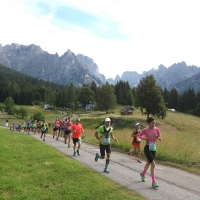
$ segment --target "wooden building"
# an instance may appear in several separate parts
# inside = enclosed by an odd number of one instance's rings
[[[131,107],[127,107],[125,108],[120,111],[121,115],[133,115],[134,110],[135,109]]]

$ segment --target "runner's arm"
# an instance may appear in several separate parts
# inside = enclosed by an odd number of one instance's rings
[[[96,131],[94,135],[95,135],[95,136],[99,142],[100,143],[102,143],[102,141],[100,137],[98,132]]]
[[[111,134],[111,138],[116,142],[117,142],[117,140],[114,135],[115,134]]]
[[[136,130],[134,129],[131,135],[131,137],[134,137],[136,132]]]

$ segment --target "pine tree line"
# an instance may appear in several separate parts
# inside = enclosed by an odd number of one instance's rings
[[[89,84],[83,84],[81,88],[77,88],[71,83],[70,85],[66,86],[56,84],[37,79],[17,72],[4,66],[0,65],[0,102],[4,102],[7,97],[11,97],[14,101],[15,104],[24,105],[42,105],[45,103],[59,107],[66,108],[71,108],[75,110],[79,108],[79,102],[81,102],[83,106],[92,102],[96,102],[98,106],[96,109],[103,110],[108,110],[113,108],[117,105],[131,106],[140,107],[141,110],[149,112],[151,114],[164,116],[165,106],[169,109],[173,108],[177,111],[188,113],[200,116],[200,90],[196,95],[193,88],[179,95],[176,89],[169,91],[166,88],[163,92],[160,87],[156,85],[156,82],[152,75],[142,79],[137,87],[131,88],[128,82],[120,81],[113,85],[106,83],[98,88],[95,82]],[[154,111],[150,108],[154,105]],[[161,101],[163,97],[164,101]]]

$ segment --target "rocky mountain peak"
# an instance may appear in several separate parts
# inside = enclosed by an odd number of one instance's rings
[[[102,85],[105,81],[104,75],[98,73],[98,67],[93,61],[93,60],[88,57],[82,55],[77,57],[72,51],[68,49],[60,58],[57,53],[53,55],[45,51],[43,51],[41,47],[33,44],[27,46],[25,45],[21,45],[14,43],[10,44],[12,45],[7,45],[3,47],[0,47],[0,62],[6,66],[14,69],[28,75],[33,76],[37,78],[56,83],[66,85],[72,83],[76,86],[80,86],[85,83],[87,84],[95,81],[98,85]]]
[[[93,80],[98,85],[103,85],[106,81],[111,84],[115,85],[117,82],[122,81],[129,82],[130,87],[136,87],[139,83],[140,80],[148,75],[153,75],[155,79],[157,84],[161,86],[162,89],[166,89],[170,90],[176,86],[177,91],[181,90],[182,92],[185,88],[192,87],[195,80],[195,90],[200,89],[199,81],[196,80],[200,77],[195,75],[200,73],[200,68],[196,66],[187,66],[186,62],[175,63],[168,67],[161,64],[157,69],[152,68],[151,70],[143,72],[142,74],[139,74],[135,71],[126,71],[123,73],[121,79],[119,75],[117,75],[114,80],[110,78],[106,80],[105,76],[99,73],[99,68],[97,64],[90,58],[81,54],[76,55],[72,51],[68,49],[63,55],[59,57],[58,53],[54,54],[54,55],[42,50],[41,47],[33,44],[29,45],[22,45],[15,43],[10,44],[3,47],[0,43],[0,63],[6,66],[31,76],[48,81],[63,85],[68,85],[72,83],[76,86],[82,86],[84,83],[87,84],[91,83]],[[194,75],[195,77],[192,79]]]

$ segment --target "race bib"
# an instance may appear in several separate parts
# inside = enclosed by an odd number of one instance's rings
[[[110,138],[104,138],[104,143],[110,143]]]
[[[149,142],[149,151],[156,151],[156,142]]]
[[[67,126],[67,130],[71,130],[71,126]]]

